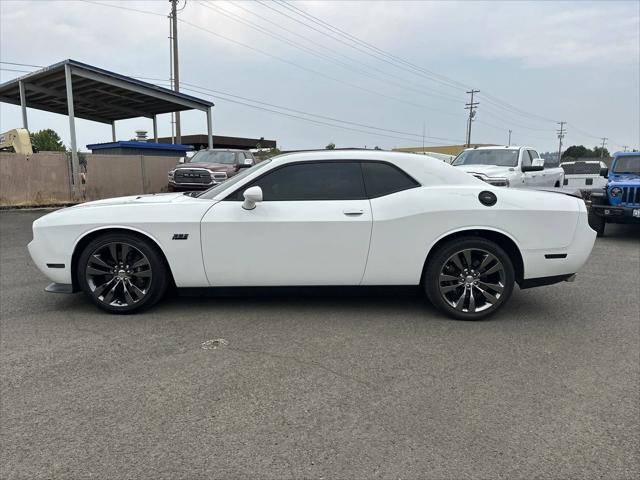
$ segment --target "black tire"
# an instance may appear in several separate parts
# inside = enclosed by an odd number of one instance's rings
[[[594,213],[590,210],[588,214],[588,221],[589,225],[592,229],[596,231],[598,237],[603,237],[605,230],[606,222],[604,218]]]
[[[513,264],[508,254],[496,243],[480,237],[460,237],[438,247],[425,266],[423,287],[431,303],[440,311],[453,318],[463,320],[479,320],[493,314],[503,306],[512,294],[515,281],[515,274]],[[467,258],[466,251],[470,252]],[[455,263],[459,263],[460,269]]]
[[[92,302],[104,311],[117,314],[128,314],[141,311],[150,307],[159,301],[164,295],[170,283],[170,274],[164,258],[155,245],[143,236],[133,233],[107,233],[94,239],[84,248],[79,258],[76,272],[79,285]]]

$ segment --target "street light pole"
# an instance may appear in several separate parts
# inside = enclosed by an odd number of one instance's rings
[[[177,16],[177,4],[178,0],[170,0],[171,8],[172,42],[172,63],[173,61],[172,70],[173,68],[174,91],[179,92],[179,71],[178,48],[178,39]],[[180,112],[176,111],[175,114],[175,121],[176,143],[181,144],[181,133]]]

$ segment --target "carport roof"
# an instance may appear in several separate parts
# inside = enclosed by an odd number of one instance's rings
[[[65,68],[69,64],[71,75],[75,116],[81,118],[109,124],[117,120],[141,117],[152,118],[158,114],[195,109],[206,111],[215,104],[211,102],[181,93],[73,60],[68,59],[0,85],[0,101],[20,105],[20,83],[24,85],[26,103],[28,107],[60,114],[68,115],[65,76]]]

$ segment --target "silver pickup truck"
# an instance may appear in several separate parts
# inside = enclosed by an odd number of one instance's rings
[[[559,167],[545,167],[544,161],[533,148],[524,146],[491,146],[471,148],[465,150],[457,156],[452,165],[490,184],[497,186],[535,188],[561,188],[564,180],[564,170]]]

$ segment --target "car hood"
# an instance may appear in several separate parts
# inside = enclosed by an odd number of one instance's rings
[[[489,177],[503,177],[510,172],[514,171],[515,167],[508,167],[492,165],[460,165],[455,167],[464,171],[471,174],[476,173],[485,175]]]
[[[214,171],[223,172],[228,172],[235,171],[236,166],[232,164],[211,163],[205,162],[196,162],[192,163],[188,162],[177,166],[176,169],[204,168]]]
[[[186,196],[182,193],[178,192],[176,193],[150,194],[119,197],[93,201],[82,203],[62,210],[66,210],[93,207],[111,206],[133,204],[158,204],[169,203]]]
[[[609,174],[609,185],[611,186],[615,184],[640,184],[640,174],[631,173],[627,174]]]

